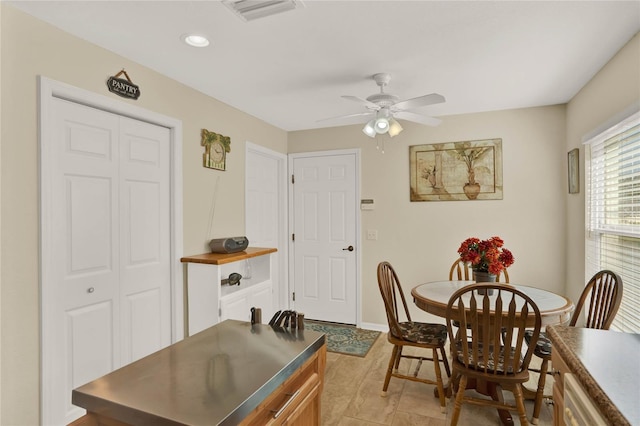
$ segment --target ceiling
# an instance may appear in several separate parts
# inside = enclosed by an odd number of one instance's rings
[[[567,103],[640,29],[640,1],[440,1],[356,0],[346,1],[306,0],[302,8],[245,23],[218,1],[112,1],[7,1],[13,6],[68,32],[152,69],[286,131],[301,130],[363,122],[361,118],[336,122],[319,120],[340,115],[365,112],[365,107],[340,97],[348,95],[364,98],[379,91],[371,77],[374,73],[391,73],[392,79],[385,91],[397,95],[402,100],[436,92],[446,97],[446,103],[422,107],[414,112],[437,116]],[[182,34],[194,32],[208,36],[212,43],[206,48],[189,47],[181,41]],[[132,80],[140,86],[144,98],[144,84],[131,75]]]

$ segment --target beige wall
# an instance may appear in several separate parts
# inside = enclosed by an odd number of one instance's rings
[[[585,228],[585,191],[584,170],[585,148],[582,144],[582,138],[634,103],[640,102],[640,34],[636,34],[605,67],[592,78],[567,105],[567,124],[566,151],[576,148],[580,148],[580,170],[581,188],[580,193],[567,196],[566,226],[567,254],[567,295],[574,299],[578,297],[586,281],[584,260],[585,252],[584,246]]]
[[[218,199],[212,237],[244,234],[244,204],[244,153],[246,140],[285,153],[287,133],[137,64],[60,31],[0,2],[1,16],[1,91],[2,95],[1,174],[1,240],[0,309],[2,377],[0,403],[3,408],[0,425],[34,425],[39,423],[39,361],[38,214],[37,75],[41,75],[181,120],[183,125],[184,254],[196,254],[206,251],[208,217],[216,178],[220,178]],[[231,148],[226,173],[201,167],[200,128],[205,128],[231,137]],[[133,82],[140,86],[142,95],[138,101],[125,100],[107,92],[105,80],[122,69],[126,69]]]
[[[465,238],[473,235],[483,238],[495,235],[503,237],[506,247],[512,250],[516,260],[510,271],[511,282],[519,282],[559,292],[576,300],[584,284],[584,149],[581,145],[582,137],[634,102],[640,102],[640,34],[636,36],[566,105],[445,117],[441,126],[433,128],[403,123],[405,131],[387,142],[384,155],[375,149],[376,142],[361,133],[362,125],[308,131],[290,132],[289,137],[289,153],[344,148],[360,148],[362,152],[362,198],[375,198],[375,211],[362,211],[362,320],[366,323],[382,324],[386,323],[377,286],[375,269],[378,262],[388,260],[395,266],[405,289],[424,281],[445,278],[448,271],[445,266],[454,261],[459,243]],[[409,186],[408,146],[413,145],[486,138],[503,138],[504,199],[500,201],[462,202],[409,202]],[[580,146],[581,194],[568,194],[567,173],[567,151]],[[367,229],[378,229],[378,241],[364,240]],[[411,306],[417,319],[429,317]]]
[[[496,235],[501,236],[517,260],[509,270],[511,282],[527,284],[555,291],[563,291],[565,271],[565,246],[564,233],[566,181],[564,168],[565,156],[565,106],[544,107],[444,117],[443,124],[434,128],[403,122],[404,132],[385,143],[385,153],[376,150],[376,142],[362,134],[360,125],[318,130],[293,132],[289,133],[289,152],[350,148],[361,148],[361,196],[375,199],[375,211],[362,211],[362,233],[365,237],[367,229],[378,229],[378,241],[363,240],[361,244],[362,268],[362,320],[366,323],[386,324],[386,320],[376,280],[376,268],[379,261],[388,260],[393,264],[406,291],[420,282],[448,278],[448,268],[457,257],[457,249],[464,239],[471,236],[486,238]],[[503,138],[504,199],[491,201],[409,202],[409,145],[459,141],[490,138]],[[426,316],[415,309],[416,319]]]

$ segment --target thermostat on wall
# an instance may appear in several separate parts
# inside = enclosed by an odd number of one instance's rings
[[[361,202],[361,210],[374,210],[374,200],[372,199],[362,199]]]

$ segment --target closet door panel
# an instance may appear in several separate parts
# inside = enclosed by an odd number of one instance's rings
[[[118,184],[119,167],[118,138],[119,118],[112,114],[56,98],[52,116],[54,133],[51,158],[43,158],[48,164],[51,175],[48,183],[52,192],[50,204],[42,207],[51,215],[52,226],[48,236],[50,259],[46,283],[42,288],[43,324],[43,370],[49,373],[43,384],[43,395],[66,423],[84,411],[71,405],[71,392],[74,387],[97,378],[121,365],[120,309],[118,303],[120,274],[119,251]]]
[[[120,118],[120,209],[121,227],[120,231],[121,295],[123,314],[122,330],[123,338],[123,360],[128,363],[154,352],[170,344],[170,308],[170,198],[170,134],[168,129],[131,119]]]

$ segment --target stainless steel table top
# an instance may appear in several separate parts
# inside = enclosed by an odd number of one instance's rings
[[[267,325],[231,320],[227,320],[78,388],[73,391],[71,402],[88,410],[132,424],[173,425],[177,424],[196,425],[237,424],[320,348],[325,342],[324,334],[310,330],[278,331]]]

